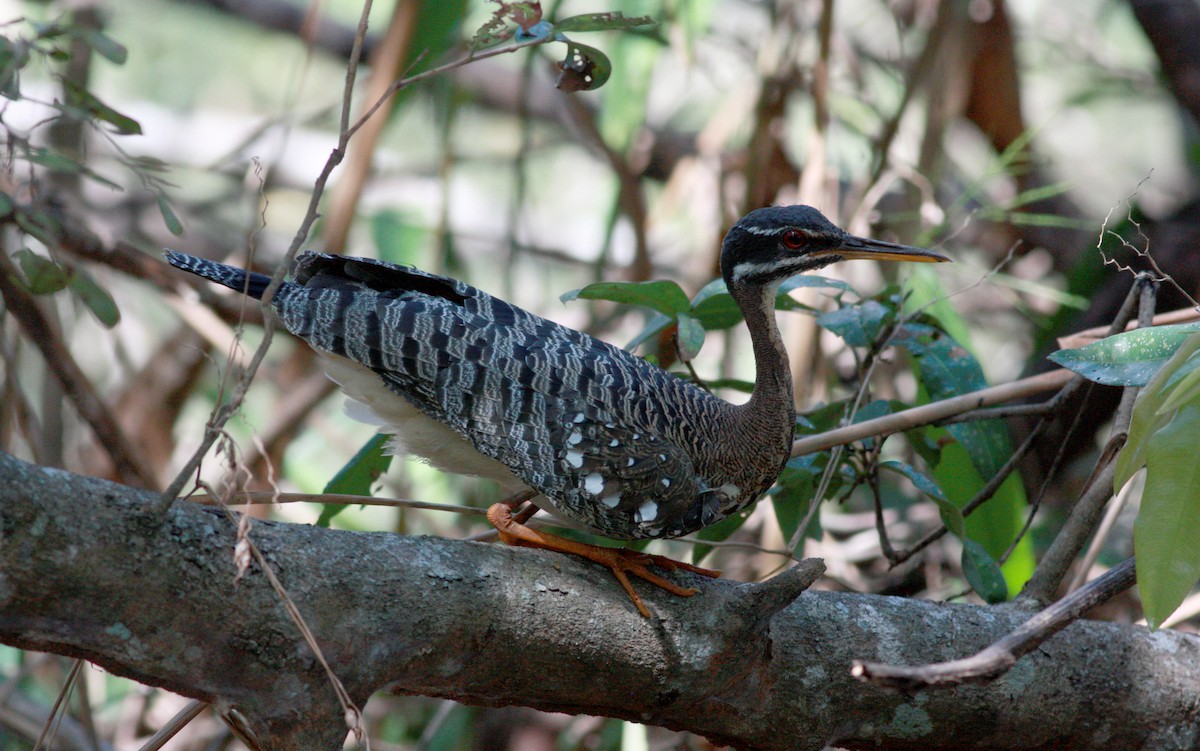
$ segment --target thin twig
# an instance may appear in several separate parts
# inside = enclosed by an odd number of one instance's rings
[[[165,723],[140,747],[138,751],[157,751],[203,711],[210,706],[206,703],[198,700],[192,700],[169,720]]]
[[[355,82],[372,1],[365,0],[358,24],[354,45],[347,68],[342,97],[338,142],[315,181],[306,213],[294,237],[284,260],[275,271],[261,298],[261,308],[265,317],[262,340],[228,400],[216,409],[210,419],[200,445],[186,463],[151,511],[160,514],[165,513],[188,481],[197,471],[202,460],[221,433],[223,426],[239,408],[260,365],[264,358],[273,338],[275,317],[271,303],[275,293],[282,284],[288,267],[308,236],[318,216],[319,202],[331,174],[344,158],[351,134],[349,119]]]
[[[20,276],[7,256],[0,254],[0,293],[6,309],[14,316],[30,341],[37,347],[71,403],[96,434],[99,443],[110,457],[118,475],[124,482],[146,488],[153,488],[157,485],[154,473],[131,443],[119,423],[56,331],[51,325],[31,294],[16,283]]]
[[[1094,608],[1129,588],[1136,581],[1135,562],[1131,557],[1075,592],[1038,613],[1007,635],[971,657],[936,664],[917,666],[899,666],[855,661],[851,670],[852,675],[861,680],[879,685],[907,689],[931,687],[948,687],[970,682],[981,682],[997,677],[1007,671],[1021,657],[1039,646],[1054,634]]]
[[[1118,494],[1116,500],[1108,506],[1098,529],[1072,579],[1067,588],[1068,592],[1075,591],[1085,584],[1092,567],[1116,521],[1126,506],[1136,483],[1126,483]]]
[[[83,659],[75,659],[61,689],[54,702],[40,734],[34,745],[34,751],[44,748],[43,744],[48,738],[53,741],[61,718],[65,711],[65,706],[83,663]]]
[[[1082,422],[1085,410],[1075,408],[1073,417],[1070,425],[1064,434],[1054,458],[1046,472],[1037,492],[1029,504],[1024,524],[1004,553],[996,560],[1003,565],[1016,549],[1021,540],[1027,535],[1040,508],[1042,502],[1051,485],[1052,480],[1057,477],[1060,467],[1067,455],[1067,446]],[[1085,403],[1094,385],[1089,381],[1081,392],[1080,403]]]
[[[985,502],[991,498],[1032,447],[1040,434],[1048,424],[1048,419],[1042,419],[1030,431],[1023,442],[1002,466],[961,510],[963,517],[968,517]],[[950,530],[943,524],[907,550],[889,559],[890,569],[904,562],[942,537]],[[1052,400],[1056,406],[1066,400],[1084,379],[1076,378],[1067,384]]]
[[[1036,404],[1014,405],[973,410],[948,418],[937,423],[938,427],[943,427],[954,424],[992,419],[1005,419],[1015,417],[1038,417],[1052,414],[1059,406],[1049,401]]]
[[[1084,491],[1017,600],[1027,603],[1043,603],[1051,601],[1086,542],[1093,536],[1103,517],[1104,507],[1113,495],[1112,485],[1115,472],[1115,457],[1122,444],[1129,425],[1129,410],[1119,412],[1114,419],[1110,439]],[[1149,322],[1152,318],[1157,284],[1147,276],[1139,276],[1135,282],[1139,304],[1139,321]]]
[[[888,435],[935,423],[952,416],[972,410],[1042,393],[1060,388],[1073,378],[1074,374],[1063,368],[1009,383],[991,387],[934,402],[875,419],[861,422],[799,439],[793,443],[791,456],[799,456],[862,440],[866,438]]]
[[[203,505],[272,505],[278,503],[310,503],[356,505],[408,508],[441,511],[470,515],[486,515],[486,509],[461,505],[419,501],[406,499],[386,498],[340,494],[275,493],[268,491],[241,491],[233,493],[226,499],[207,494],[197,494],[188,496],[188,500]]]

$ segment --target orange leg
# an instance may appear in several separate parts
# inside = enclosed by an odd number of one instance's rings
[[[578,555],[610,568],[643,617],[650,617],[650,613],[633,588],[626,574],[631,574],[676,595],[689,597],[697,593],[698,589],[682,587],[648,570],[647,565],[654,565],[667,570],[682,569],[713,578],[719,577],[721,572],[680,562],[661,556],[642,553],[625,549],[600,547],[537,531],[513,518],[513,503],[508,499],[488,507],[487,520],[498,530],[501,540],[510,545],[543,548]]]

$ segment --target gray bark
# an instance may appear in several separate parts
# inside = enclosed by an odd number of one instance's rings
[[[1099,622],[1076,622],[1022,660],[1004,677],[986,685],[904,693],[861,684],[848,674],[851,660],[915,664],[964,656],[1006,633],[1025,617],[1010,610],[828,592],[806,592],[790,603],[800,575],[752,586],[729,581],[696,581],[703,591],[689,600],[640,589],[656,617],[643,620],[606,572],[589,563],[552,553],[449,540],[327,530],[310,526],[254,521],[250,532],[304,617],[334,670],[360,708],[372,692],[383,689],[489,706],[518,704],[555,711],[604,715],[692,731],[742,749],[816,749],[828,744],[852,748],[922,749],[1189,748],[1200,739],[1200,637]],[[161,518],[147,513],[155,494],[25,463],[0,452],[0,643],[85,658],[117,674],[207,701],[243,723],[265,749],[336,749],[347,732],[342,713],[326,677],[256,565],[235,582],[235,526],[222,511],[177,501]]]

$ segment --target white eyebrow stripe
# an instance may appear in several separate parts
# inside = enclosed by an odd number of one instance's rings
[[[774,236],[782,233],[788,227],[763,227],[755,225],[743,225],[742,229],[754,235],[761,236]]]

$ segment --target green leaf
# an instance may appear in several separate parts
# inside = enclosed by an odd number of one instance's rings
[[[847,292],[854,292],[853,288],[847,283],[840,280],[813,274],[805,274],[792,277],[784,281],[778,289],[780,295],[785,295],[796,289],[803,288],[832,288]]]
[[[787,463],[775,486],[770,493],[771,502],[779,525],[783,540],[790,541],[807,513],[814,494],[815,484],[828,460],[828,452],[820,452],[790,459]],[[805,538],[820,539],[819,514],[814,513],[809,526],[805,531]]]
[[[369,216],[369,224],[372,241],[379,258],[389,262],[404,265],[412,265],[418,262],[421,249],[427,245],[428,234],[419,221],[405,212],[392,209],[385,209]]]
[[[753,507],[738,512],[714,524],[699,530],[694,534],[698,539],[710,541],[723,541],[744,524]],[[712,550],[714,546],[702,545],[696,545],[693,549],[692,555],[693,563],[698,564]]]
[[[18,250],[13,254],[22,270],[28,290],[34,294],[53,294],[67,287],[70,274],[50,259],[37,254],[27,248],[23,248]]]
[[[166,227],[174,236],[182,236],[184,229],[181,222],[171,206],[165,195],[157,194],[156,199],[158,208],[163,218]]]
[[[1200,323],[1183,324],[1143,328],[1117,334],[1076,349],[1060,350],[1049,355],[1050,360],[1092,381],[1106,385],[1127,386],[1145,386],[1178,349],[1185,339],[1200,331]]]
[[[81,31],[80,37],[92,50],[106,59],[118,65],[122,65],[126,62],[128,54],[125,47],[99,30],[91,29],[85,29]]]
[[[81,85],[69,79],[63,79],[63,83],[71,103],[86,110],[88,114],[101,121],[106,122],[113,126],[116,133],[120,135],[138,135],[142,133],[140,125],[137,121],[115,110],[103,102]]]
[[[97,284],[92,277],[80,268],[76,268],[72,272],[69,279],[69,286],[72,291],[106,328],[113,328],[120,320],[119,310],[112,296],[104,289]]]
[[[1197,460],[1196,439],[1200,432],[1200,401],[1194,400],[1182,406],[1170,421],[1148,439],[1149,446],[1145,453],[1147,473],[1140,511],[1134,526],[1134,545],[1137,561],[1137,580],[1146,619],[1151,628],[1157,628],[1179,605],[1200,578],[1200,496],[1196,491],[1200,484],[1200,464]]]
[[[1021,478],[1014,473],[1003,482],[990,500],[975,510],[969,518],[965,518],[965,537],[980,544],[993,558],[1003,555],[1023,528],[1026,512],[1027,502]],[[942,445],[939,460],[932,473],[938,486],[955,507],[961,509],[982,489],[985,483],[964,446],[956,441]],[[1001,569],[1011,591],[1018,591],[1031,576],[1036,562],[1030,537],[1026,536],[1019,541]],[[947,433],[946,428],[927,428],[925,432],[934,443],[944,439]]]
[[[380,433],[372,437],[334,476],[326,485],[323,492],[329,494],[355,495],[369,497],[372,493],[372,486],[389,467],[393,456],[384,452],[390,436]],[[317,521],[317,526],[328,527],[332,519],[346,508],[345,504],[323,504],[323,509]]]
[[[62,154],[39,147],[30,149],[26,153],[26,157],[30,162],[44,166],[50,171],[65,174],[81,174],[84,170],[83,165],[76,161]]]
[[[885,323],[894,317],[894,311],[874,300],[867,300],[857,305],[847,305],[819,316],[816,320],[817,324],[839,336],[852,346],[866,347],[876,341]]]
[[[1200,397],[1200,355],[1192,354],[1169,382],[1171,385],[1170,392],[1164,402],[1158,407],[1157,412],[1163,414],[1173,412],[1181,406]]]
[[[572,16],[557,22],[554,27],[559,33],[572,32],[583,32],[613,30],[629,30],[642,26],[655,25],[654,20],[648,16],[627,18],[620,12],[608,12],[606,13],[591,13]]]
[[[670,317],[658,312],[654,312],[650,317],[645,326],[632,340],[626,344],[625,349],[632,351],[660,333],[674,322],[674,317]]]
[[[15,43],[0,34],[0,95],[14,101],[20,99],[19,81],[20,77],[20,71],[29,61],[30,57],[28,44],[19,40]]]
[[[1114,492],[1118,492],[1139,469],[1146,464],[1146,456],[1152,436],[1170,421],[1172,415],[1162,413],[1159,408],[1170,396],[1175,383],[1172,379],[1189,361],[1200,348],[1200,334],[1194,334],[1182,342],[1177,350],[1159,370],[1139,395],[1133,409],[1126,442],[1117,456],[1114,480]]]
[[[566,56],[557,64],[561,72],[556,85],[561,91],[572,92],[598,89],[611,77],[612,65],[606,55],[598,49],[571,41],[567,41],[568,49]]]
[[[689,362],[697,356],[705,341],[705,331],[700,322],[688,315],[681,313],[676,315],[678,326],[676,336],[680,357],[684,362]]]
[[[579,298],[585,299],[606,300],[620,303],[638,305],[650,308],[673,318],[680,313],[689,313],[690,303],[686,295],[676,282],[665,280],[645,282],[599,282],[588,285],[584,288],[570,291],[560,296],[560,300],[565,303]]]
[[[922,384],[932,400],[944,399],[987,387],[987,382],[980,365],[968,350],[947,334],[927,324],[907,322],[900,326],[892,340],[894,345],[906,348],[913,356]],[[993,419],[958,423],[948,426],[947,430],[966,450],[981,476],[990,477],[1000,470],[1011,455],[1011,445],[1007,428],[1001,420]]]
[[[957,538],[966,539],[965,521],[958,506],[948,499],[933,479],[906,463],[894,460],[888,460],[879,463],[880,469],[893,471],[909,479],[917,490],[934,501],[938,508],[943,523]]]
[[[722,279],[716,279],[703,287],[691,300],[691,315],[702,323],[705,329],[710,331],[727,329],[739,323],[743,317]]]
[[[962,564],[963,572],[972,588],[988,603],[993,604],[1005,601],[1008,595],[1007,584],[999,565],[978,542],[967,537],[963,541]]]

